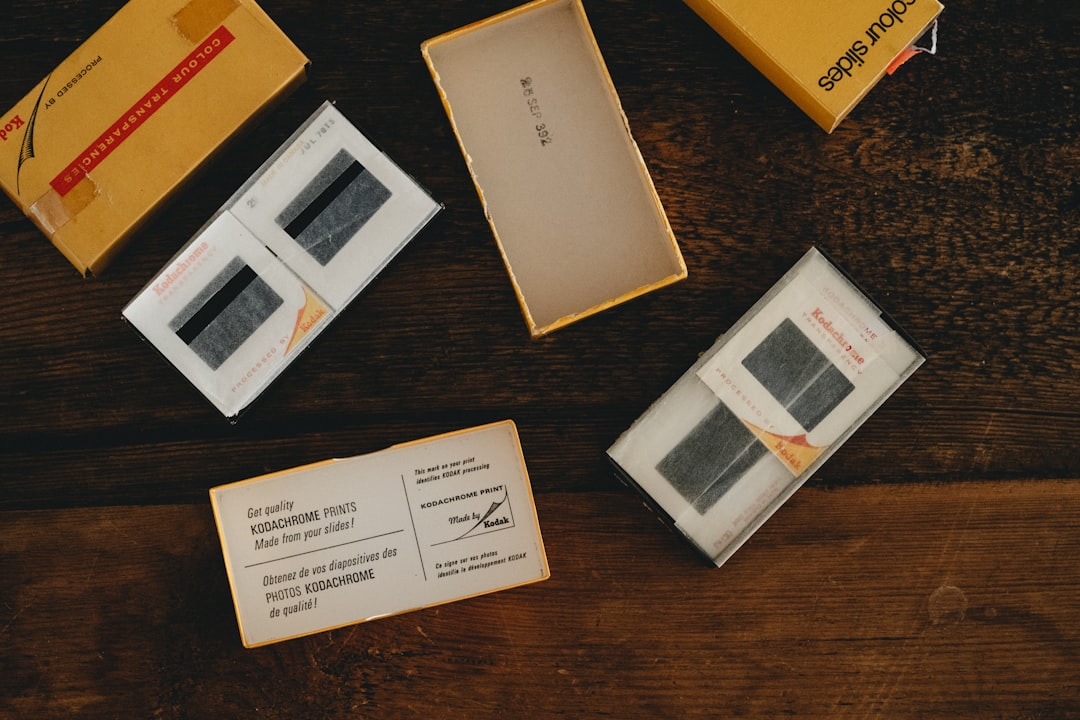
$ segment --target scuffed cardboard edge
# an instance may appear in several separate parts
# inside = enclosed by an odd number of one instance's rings
[[[76,209],[68,208],[60,202],[49,201],[49,192],[29,203],[4,180],[0,186],[13,202],[84,278],[100,274],[131,241],[135,233],[155,218],[166,204],[193,181],[229,143],[242,134],[306,81],[311,61],[254,0],[190,0],[171,20],[175,30],[189,41],[194,42],[177,24],[176,17],[186,9],[197,5],[217,7],[211,14],[223,18],[239,10],[245,11],[269,32],[276,32],[292,44],[303,61],[300,67],[270,93],[263,104],[255,110],[169,188],[139,216],[133,218],[117,235],[114,241],[90,257],[77,252],[55,234],[57,229],[71,220],[94,198],[108,194],[108,189],[93,185],[93,196]],[[106,27],[126,21],[122,6],[62,60],[10,110],[15,110],[35,94],[42,93],[52,75],[76,56]],[[84,180],[94,181],[88,174]]]

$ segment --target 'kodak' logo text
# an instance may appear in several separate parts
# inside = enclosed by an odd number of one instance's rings
[[[16,130],[23,127],[24,123],[20,116],[16,115],[1,128],[0,129],[0,141],[6,142],[10,134]]]

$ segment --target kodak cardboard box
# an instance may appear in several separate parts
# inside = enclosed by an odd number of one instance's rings
[[[210,493],[243,644],[252,647],[545,580],[550,575],[516,427],[509,420],[407,443],[362,456],[319,463],[213,488]]]
[[[243,127],[257,111],[303,82],[308,60],[253,0],[131,0],[18,103],[0,117],[0,186],[82,274],[99,273],[148,216],[227,139]]]
[[[422,50],[464,155],[533,337],[539,336],[634,297],[686,277],[686,267],[579,0],[539,0],[424,42]]]
[[[684,0],[687,4],[825,130],[831,132],[893,65],[905,59],[914,43],[930,26],[943,9],[938,0]]]

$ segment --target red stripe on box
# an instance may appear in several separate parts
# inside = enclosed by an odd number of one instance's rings
[[[82,153],[49,183],[59,195],[64,196],[71,190],[146,121],[227,47],[235,38],[227,28],[220,26],[201,43],[169,73],[104,132]]]

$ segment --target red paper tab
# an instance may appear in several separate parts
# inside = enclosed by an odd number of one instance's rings
[[[921,51],[913,47],[906,48],[887,66],[886,71],[890,76],[895,73],[898,68]]]

